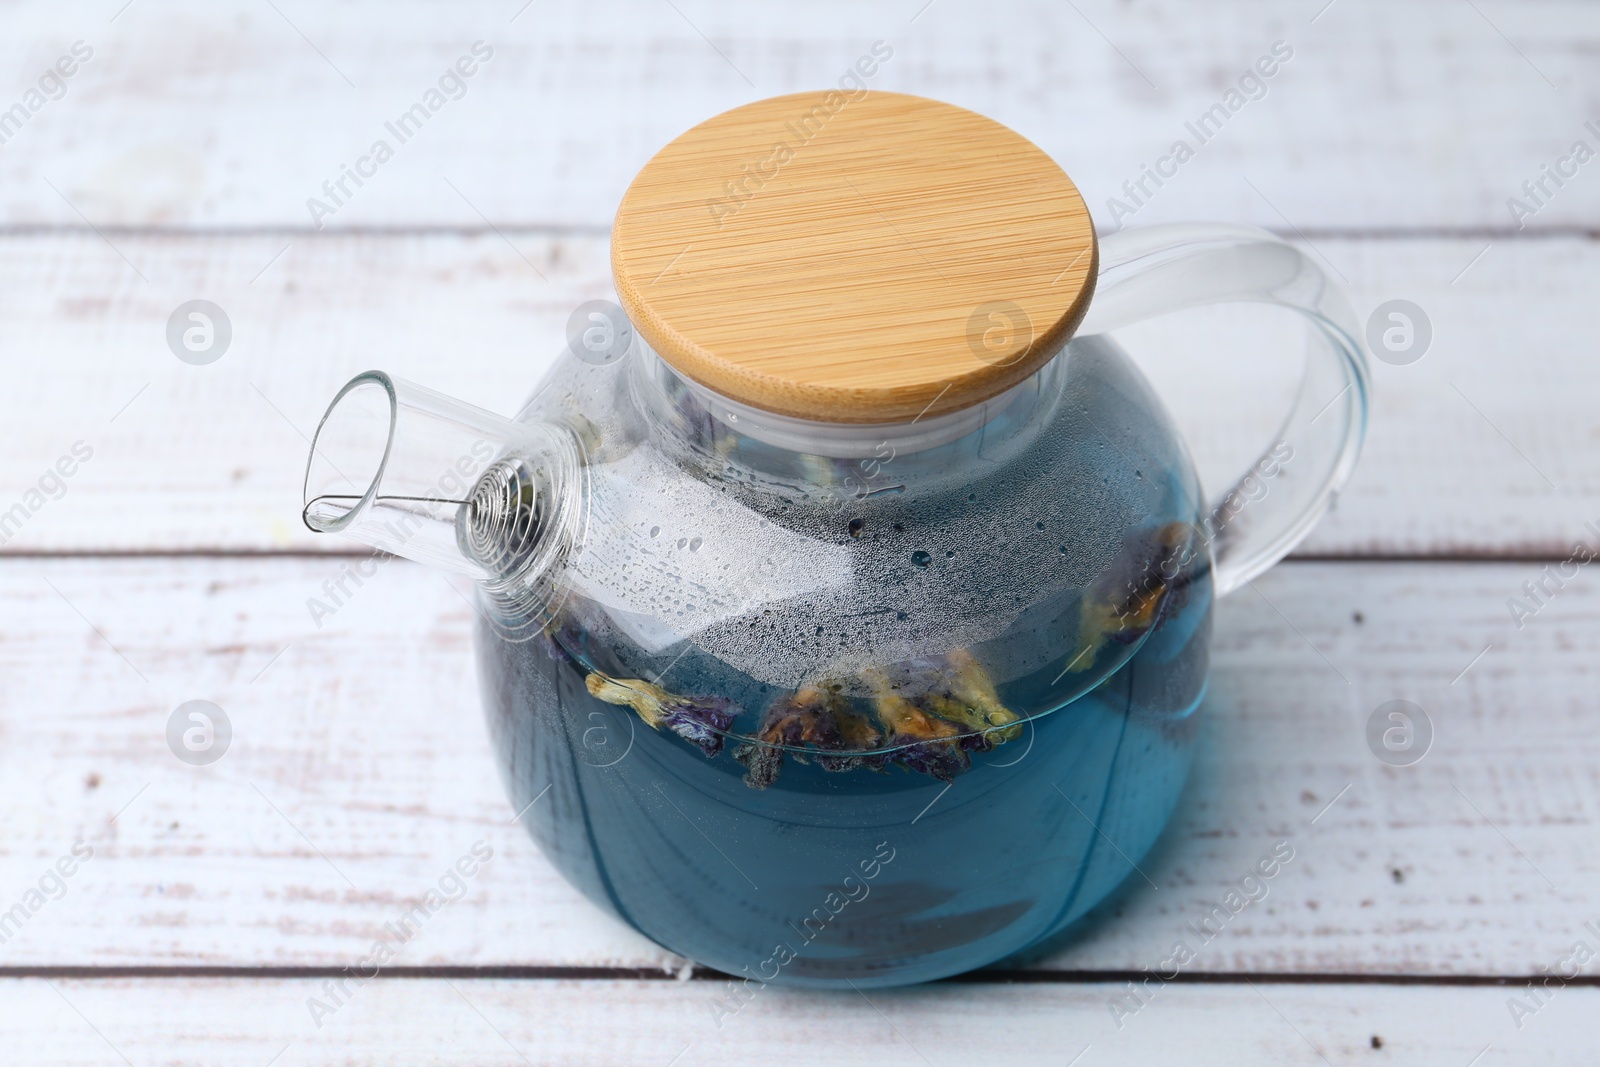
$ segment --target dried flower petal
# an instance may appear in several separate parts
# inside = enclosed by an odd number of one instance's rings
[[[730,728],[740,712],[731,702],[719,697],[693,698],[671,693],[651,683],[637,679],[613,679],[596,672],[586,676],[585,683],[590,694],[608,703],[631,706],[647,724],[658,730],[664,727],[695,744],[710,758],[721,752],[724,741],[722,733]]]
[[[941,694],[934,709],[938,714],[970,726],[991,743],[985,747],[1017,739],[1023,733],[1019,716],[1004,706],[987,671],[968,650],[958,649],[946,655],[947,667],[945,674],[949,690],[948,699]]]
[[[947,782],[970,766],[970,759],[960,741],[963,732],[957,724],[913,704],[911,696],[925,697],[931,684],[937,684],[937,671],[932,660],[920,659],[897,664],[893,668],[868,670],[865,677],[873,687],[876,713],[890,732],[889,745],[896,749],[895,760],[913,771],[930,774]]]
[[[906,712],[897,701],[960,727],[959,746],[969,751],[984,751],[1021,735],[1020,718],[1001,703],[990,676],[970,651],[961,648],[943,656],[915,658],[867,672],[878,698],[880,718],[886,714],[898,720],[906,720]],[[908,722],[908,732],[914,735],[925,732],[925,725],[913,719]]]
[[[970,758],[963,747],[946,742],[910,744],[896,753],[896,760],[911,771],[927,774],[947,783],[953,782],[954,778],[970,768]]]
[[[559,663],[574,665],[578,664],[577,651],[583,648],[587,635],[583,627],[569,616],[562,613],[536,634],[535,641],[551,659]]]
[[[833,772],[850,770],[863,764],[861,755],[827,755],[828,752],[858,752],[877,746],[882,736],[868,720],[853,711],[837,685],[826,684],[803,689],[789,697],[776,701],[768,710],[754,741],[740,745],[734,751],[733,756],[747,767],[746,782],[753,788],[764,789],[777,780],[785,749],[813,749],[811,756],[822,769]],[[803,762],[808,758],[799,751],[790,753]]]
[[[1193,525],[1175,521],[1156,528],[1139,528],[1126,535],[1116,560],[1101,573],[1084,592],[1080,616],[1079,642],[1068,659],[1067,668],[1077,673],[1092,668],[1102,649],[1111,641],[1131,645],[1160,622],[1180,601],[1187,589],[1191,574],[1187,567],[1195,558]]]
[[[761,790],[767,788],[777,781],[784,756],[784,749],[763,743],[745,742],[733,749],[733,757],[746,767],[745,784],[751,788]]]

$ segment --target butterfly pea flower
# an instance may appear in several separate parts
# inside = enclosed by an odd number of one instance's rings
[[[1020,718],[1000,701],[990,676],[970,651],[958,649],[943,656],[918,657],[868,672],[868,680],[874,686],[878,715],[895,729],[919,740],[935,740],[952,735],[940,723],[953,725],[961,748],[971,751],[984,751],[1021,735]]]
[[[1117,557],[1085,588],[1080,613],[1078,644],[1068,658],[1067,668],[1077,673],[1091,669],[1102,650],[1112,642],[1131,645],[1156,626],[1180,603],[1193,575],[1192,565],[1200,551],[1192,524],[1177,522],[1136,529],[1125,535]]]
[[[913,772],[926,774],[946,783],[952,783],[956,776],[970,769],[971,764],[967,749],[959,742],[953,745],[948,742],[926,742],[906,745],[894,754],[896,762]]]
[[[919,692],[919,682],[925,680],[931,671],[930,661],[919,660],[898,664],[894,668],[869,670],[866,675],[874,690],[874,710],[889,732],[889,745],[896,749],[895,761],[916,772],[929,774],[947,782],[970,767],[970,758],[962,742],[964,734],[973,733],[919,705],[915,698],[927,695],[925,691]]]
[[[851,770],[874,757],[861,755],[879,744],[882,735],[867,719],[854,711],[836,683],[805,688],[775,702],[767,711],[754,741],[737,746],[732,755],[747,767],[745,782],[754,788],[765,789],[777,780],[786,750],[802,763],[814,759],[822,769],[832,772]]]
[[[754,737],[734,747],[732,755],[746,767],[745,781],[751,788],[766,789],[778,779],[786,755],[834,773],[863,768],[882,772],[890,763],[949,782],[971,767],[969,751],[986,751],[1021,734],[1020,718],[1003,705],[986,670],[969,651],[961,650],[942,656],[916,658],[866,672],[876,721],[857,710],[836,681],[807,686],[769,706]],[[667,729],[697,745],[710,758],[722,752],[725,734],[741,711],[723,698],[682,696],[640,679],[619,679],[595,670],[586,676],[586,688],[598,700],[631,707],[652,729]]]
[[[945,663],[941,675],[946,688],[929,690],[930,706],[935,713],[974,729],[987,742],[985,748],[1021,737],[1022,731],[1019,716],[1004,706],[987,671],[967,649],[957,649],[944,657]]]
[[[638,679],[615,679],[596,672],[586,676],[585,683],[589,694],[608,703],[632,707],[647,724],[658,730],[665,728],[698,746],[708,758],[721,753],[725,734],[741,711],[731,701],[718,697],[688,697],[671,693],[654,684]]]

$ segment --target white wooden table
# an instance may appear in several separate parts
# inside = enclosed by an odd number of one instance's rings
[[[1600,587],[1585,568],[1519,628],[1506,606],[1542,568],[1600,540],[1600,383],[1594,318],[1600,287],[1600,161],[1587,163],[1519,221],[1505,203],[1583,140],[1600,149],[1600,7],[1571,0],[975,3],[965,0],[812,3],[785,11],[715,0],[454,3],[0,3],[0,513],[21,502],[0,559],[0,1062],[37,1064],[636,1063],[1084,1064],[1151,1063],[1586,1063],[1600,1034]],[[1188,794],[1137,886],[1086,937],[1028,968],[865,997],[770,990],[718,1029],[719,983],[604,917],[565,885],[510,818],[476,706],[467,605],[447,581],[400,561],[317,626],[305,603],[357,555],[297,522],[305,435],[338,383],[374,364],[504,412],[533,385],[576,302],[605,294],[608,217],[637,166],[682,128],[745,100],[831,83],[878,39],[895,50],[873,85],[947,98],[1011,124],[1061,159],[1108,227],[1108,203],[1279,40],[1294,56],[1131,220],[1249,220],[1310,246],[1343,278],[1360,316],[1398,297],[1424,308],[1435,336],[1420,363],[1374,366],[1378,398],[1357,479],[1296,557],[1221,606],[1210,713]],[[1152,325],[1126,338],[1175,409],[1214,484],[1268,440],[1294,381],[1278,319],[1216,315]],[[306,1005],[478,839],[495,858],[391,967],[316,1026]],[[1297,857],[1187,970],[1119,1026],[1110,1005],[1281,838]],[[465,87],[316,230],[306,205],[479,39],[494,49]],[[1381,764],[1363,735],[1373,708],[1399,697],[1424,706],[1437,734],[1427,758],[1408,768]],[[164,733],[171,710],[192,698],[215,701],[232,721],[231,748],[209,767],[175,760]],[[172,310],[195,297],[217,302],[233,323],[230,349],[210,366],[180,363],[164,339]],[[25,94],[80,39],[93,54],[34,112]],[[79,442],[93,454],[58,481],[46,473]],[[1536,998],[1524,989],[1550,968],[1576,975]]]

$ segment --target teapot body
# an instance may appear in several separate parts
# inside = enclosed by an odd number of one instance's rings
[[[1175,808],[1190,764],[1206,680],[1213,594],[1203,498],[1185,449],[1147,383],[1106,337],[1077,338],[1041,372],[991,406],[980,423],[851,445],[854,455],[816,455],[770,426],[747,437],[735,415],[643,353],[602,365],[567,356],[519,417],[568,426],[581,444],[584,503],[567,556],[545,573],[536,620],[508,624],[516,605],[486,592],[476,637],[480,679],[491,734],[512,804],[554,865],[593,901],[667,949],[757,984],[884,986],[924,981],[982,966],[1050,939],[1130,877]]]

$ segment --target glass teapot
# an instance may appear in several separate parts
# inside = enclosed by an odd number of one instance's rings
[[[1206,685],[1212,601],[1278,561],[1308,532],[1352,470],[1364,431],[1370,382],[1348,304],[1314,262],[1266,232],[1238,226],[1170,225],[1097,238],[1078,190],[1050,157],[1017,133],[960,108],[917,97],[864,90],[796,94],[742,106],[693,128],[656,154],[627,190],[612,231],[612,264],[621,307],[597,303],[531,400],[510,420],[374,370],[339,391],[317,429],[305,481],[304,522],[476,580],[481,691],[510,802],[554,865],[592,900],[672,952],[759,984],[884,986],[929,980],[988,964],[1058,936],[1133,872],[1176,806],[1190,762]],[[1106,331],[1156,314],[1221,301],[1265,301],[1305,313],[1311,346],[1297,403],[1271,447],[1236,486],[1209,502],[1161,404]]]

